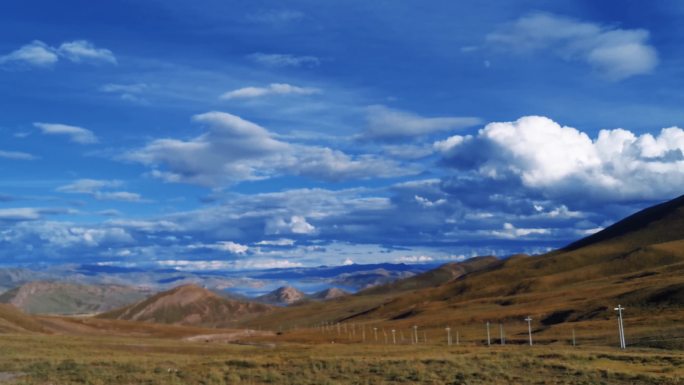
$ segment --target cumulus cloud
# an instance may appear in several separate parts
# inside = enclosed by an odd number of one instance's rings
[[[322,92],[317,88],[293,86],[293,85],[282,83],[273,83],[266,87],[247,87],[238,89],[224,93],[220,98],[225,100],[236,99],[248,99],[274,95],[310,95]]]
[[[56,51],[62,56],[73,62],[78,62],[89,61],[93,62],[104,61],[112,64],[116,64],[117,60],[111,51],[107,49],[95,47],[92,43],[85,40],[77,40],[75,41],[62,43]]]
[[[363,139],[381,140],[414,139],[418,137],[438,132],[463,128],[477,125],[481,123],[480,118],[470,117],[445,117],[427,118],[411,113],[388,108],[388,107],[380,105],[367,107],[367,126],[362,135]]]
[[[68,193],[75,193],[91,195],[93,197],[98,200],[136,202],[143,200],[139,194],[125,191],[104,191],[104,190],[121,187],[123,185],[123,181],[112,180],[79,179],[70,184],[58,187],[56,191]]]
[[[490,33],[487,37],[487,42],[492,46],[519,52],[526,52],[542,50],[549,50],[564,60],[573,60],[586,62],[609,79],[620,80],[637,75],[650,73],[658,64],[658,55],[656,49],[648,43],[649,31],[642,29],[622,29],[545,13],[535,13],[521,18],[497,31]]]
[[[60,59],[54,49],[41,41],[36,40],[6,55],[0,57],[0,64],[11,63],[21,63],[27,65],[39,67],[48,67],[56,63]]]
[[[79,40],[63,43],[58,47],[52,47],[39,40],[35,40],[6,55],[0,56],[0,65],[5,64],[11,64],[38,67],[49,67],[55,64],[62,58],[76,63],[87,62],[95,63],[100,62],[105,62],[113,64],[117,63],[116,59],[112,52],[108,49],[98,48],[90,42],[85,40]]]
[[[102,227],[92,228],[81,226],[66,222],[40,221],[36,222],[22,222],[4,232],[0,236],[0,242],[5,242],[31,244],[41,248],[42,252],[60,253],[61,249],[84,246],[89,247],[97,247],[107,245],[129,244],[134,242],[133,238],[125,229],[117,227]]]
[[[524,237],[549,234],[551,230],[540,228],[516,228],[513,224],[509,223],[505,223],[502,230],[497,230],[491,231],[491,235],[498,237],[514,239]]]
[[[257,52],[247,56],[249,59],[258,64],[270,67],[308,67],[310,68],[319,66],[321,64],[321,60],[317,57],[308,55],[300,56],[289,54],[269,54]]]
[[[34,126],[40,129],[43,134],[52,135],[61,135],[68,136],[71,142],[81,144],[93,144],[98,142],[98,139],[93,132],[87,129],[75,126],[60,124],[35,122]]]
[[[288,220],[281,218],[273,218],[266,223],[265,234],[312,234],[316,232],[316,228],[308,222],[304,216],[294,215]]]
[[[13,160],[34,160],[38,159],[38,157],[28,153],[16,151],[8,151],[0,150],[0,158],[8,159]]]
[[[423,207],[427,208],[431,208],[446,204],[447,203],[446,199],[438,199],[434,201],[432,201],[426,198],[422,197],[418,195],[413,196],[418,204],[419,204]]]
[[[676,127],[665,128],[656,136],[649,134],[637,135],[624,129],[601,130],[595,139],[578,129],[561,125],[546,117],[528,116],[513,122],[490,123],[473,136],[456,136],[435,145],[444,155],[445,163],[459,169],[474,170],[483,177],[494,180],[514,179],[525,187],[542,193],[548,197],[572,197],[606,201],[662,199],[678,195],[684,182],[684,130]]]
[[[193,120],[208,126],[207,132],[189,141],[174,139],[157,139],[141,149],[131,151],[124,155],[125,159],[148,165],[154,168],[150,175],[171,182],[179,182],[213,186],[234,183],[238,181],[263,179],[279,175],[298,175],[327,180],[342,180],[405,175],[417,172],[409,167],[400,167],[397,163],[372,155],[362,155],[354,157],[337,150],[315,146],[295,145],[275,139],[273,134],[261,126],[231,114],[220,112],[211,112],[194,116]]]

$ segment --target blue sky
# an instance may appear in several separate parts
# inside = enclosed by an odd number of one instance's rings
[[[540,253],[596,231],[636,210],[681,194],[684,177],[684,112],[682,108],[684,9],[677,0],[646,3],[639,1],[286,1],[51,1],[27,0],[0,4],[0,258],[5,265],[89,263],[193,269],[241,269],[377,262],[441,262],[487,254]]]

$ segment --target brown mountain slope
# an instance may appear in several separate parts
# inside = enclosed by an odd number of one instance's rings
[[[446,285],[445,290],[453,294],[458,294],[463,299],[510,295],[520,293],[548,290],[585,281],[596,280],[616,275],[630,274],[671,265],[675,266],[684,263],[684,196],[640,211],[593,235],[573,243],[565,248],[536,257],[511,260],[501,265],[497,270],[472,273],[467,278]]]
[[[329,288],[318,292],[311,295],[311,298],[317,300],[322,300],[324,301],[344,297],[351,294],[339,288]]]
[[[305,293],[293,287],[284,286],[264,295],[260,296],[255,299],[259,302],[276,305],[290,305],[303,300],[307,297]]]
[[[387,284],[374,287],[365,290],[360,294],[386,294],[401,291],[414,290],[436,286],[451,281],[469,273],[482,270],[493,267],[500,263],[499,259],[493,256],[483,256],[472,258],[462,262],[454,262],[445,264],[436,268],[409,278],[398,280]]]
[[[35,314],[59,314],[68,315],[103,312],[133,303],[146,297],[150,294],[149,290],[117,285],[82,285],[69,283],[37,281],[25,284],[8,291],[0,295],[0,303],[12,304],[26,313]]]
[[[45,330],[43,326],[34,318],[23,313],[14,306],[5,304],[0,304],[0,333],[32,332],[44,332]]]
[[[248,315],[263,314],[267,312],[272,308],[267,305],[250,302],[232,300],[221,297],[210,291],[194,285],[183,285],[156,295],[132,305],[101,314],[98,318],[140,321],[179,325],[184,325],[210,327],[222,327],[230,325],[239,319]]]
[[[368,291],[333,301],[280,310],[266,319],[255,322],[262,326],[315,324],[325,322],[381,323],[399,328],[414,324],[437,328],[446,324],[480,323],[485,320],[504,322],[521,319],[531,314],[535,320],[544,321],[542,330],[559,328],[567,322],[606,322],[614,317],[612,308],[619,303],[629,306],[630,316],[640,318],[644,328],[656,325],[667,328],[684,316],[683,288],[684,274],[684,198],[677,199],[636,214],[573,246],[540,256],[511,258],[483,269],[471,272],[438,286],[409,290]],[[444,271],[434,271],[424,277],[445,275]],[[398,288],[408,284],[404,281],[394,284]]]
[[[632,247],[661,243],[684,238],[684,195],[674,199],[648,208],[638,212],[620,221],[597,233],[572,243],[561,250],[567,252],[601,242],[619,242]]]

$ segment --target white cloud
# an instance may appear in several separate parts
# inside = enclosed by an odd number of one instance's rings
[[[531,235],[543,235],[550,234],[550,230],[546,229],[538,228],[516,228],[513,224],[509,223],[505,223],[502,230],[497,230],[491,231],[491,235],[502,238],[514,239],[516,238],[527,237]]]
[[[281,83],[273,83],[266,87],[247,87],[238,89],[224,93],[220,98],[225,100],[236,99],[247,99],[273,95],[310,95],[322,92],[316,88],[294,86],[289,84]]]
[[[353,265],[356,263],[350,258],[346,258],[342,263],[343,266],[348,266]]]
[[[0,220],[11,220],[15,221],[32,220],[36,220],[41,218],[41,214],[39,209],[33,208],[6,208],[4,209],[0,209]]]
[[[413,255],[411,256],[401,256],[395,259],[396,262],[403,263],[421,263],[430,262],[434,261],[434,258],[429,256],[421,255]]]
[[[54,135],[65,135],[69,137],[70,141],[81,144],[93,144],[98,142],[98,139],[93,132],[87,129],[75,126],[61,124],[45,123],[35,122],[34,126],[40,129],[43,134]]]
[[[642,29],[621,29],[544,13],[536,13],[521,18],[509,25],[487,36],[488,43],[497,47],[522,52],[540,50],[550,50],[563,59],[584,61],[611,80],[619,80],[637,75],[650,73],[658,64],[658,56],[655,48],[648,44],[649,32]]]
[[[480,118],[470,117],[448,117],[426,118],[412,113],[391,109],[385,106],[379,105],[367,107],[367,126],[362,136],[367,139],[380,140],[393,140],[407,138],[413,138],[438,132],[463,128],[473,126],[481,123]]]
[[[62,58],[78,63],[83,62],[107,62],[113,64],[117,63],[116,58],[110,50],[96,47],[90,42],[83,40],[62,43],[58,48],[52,47],[43,42],[35,39],[34,41],[6,55],[0,57],[0,64],[22,64],[37,67],[49,67],[55,64]]]
[[[188,249],[207,249],[220,251],[227,252],[231,254],[242,255],[246,254],[249,250],[249,246],[230,241],[221,241],[216,243],[208,244],[203,243],[201,244],[194,244],[188,245]]]
[[[237,243],[230,241],[225,241],[217,243],[217,249],[220,250],[229,252],[233,254],[245,254],[249,250],[248,246]]]
[[[624,129],[601,130],[596,139],[592,139],[585,133],[571,127],[563,126],[545,117],[527,116],[512,122],[490,123],[475,136],[465,136],[451,141],[453,145],[436,146],[442,150],[446,162],[456,167],[474,170],[486,178],[502,180],[512,177],[517,179],[526,187],[539,190],[552,197],[580,196],[584,199],[620,200],[637,199],[663,199],[681,194],[681,187],[684,183],[684,130],[676,127],[665,128],[656,136],[645,134],[638,136]]]
[[[36,40],[6,55],[0,57],[0,64],[16,62],[39,67],[48,67],[58,62],[59,58],[53,49],[41,41]]]
[[[312,56],[300,56],[288,54],[267,54],[258,52],[247,56],[249,59],[259,64],[271,67],[316,67],[320,65],[321,61],[318,57]]]
[[[104,61],[112,64],[116,64],[117,60],[111,51],[107,49],[95,47],[92,43],[84,40],[78,40],[70,42],[63,42],[57,50],[60,55],[74,62],[91,61],[91,62]]]
[[[56,191],[68,193],[77,193],[90,195],[98,200],[136,202],[143,200],[140,194],[123,191],[101,191],[104,189],[108,189],[122,187],[123,181],[113,180],[79,179],[70,184],[58,187]]]
[[[303,267],[302,263],[285,260],[240,260],[236,261],[206,260],[194,261],[188,260],[161,260],[156,262],[159,266],[172,267],[181,270],[186,270],[195,271],[202,270],[209,271],[214,270],[237,269],[241,270],[250,269],[261,269],[284,268]]]
[[[8,151],[0,150],[0,158],[15,160],[35,160],[39,158],[29,153],[14,151]]]
[[[141,149],[132,151],[124,155],[124,159],[139,162],[153,167],[152,176],[171,182],[179,182],[213,186],[234,183],[238,181],[263,179],[285,174],[307,176],[319,179],[335,181],[373,177],[387,177],[417,173],[410,167],[402,167],[395,162],[371,155],[360,155],[353,157],[342,152],[324,147],[291,144],[275,139],[273,134],[261,126],[231,114],[220,112],[210,112],[193,117],[195,121],[203,123],[208,126],[208,132],[188,141],[173,139],[157,139]]]
[[[306,217],[295,215],[289,219],[289,221],[283,218],[273,218],[266,223],[265,234],[313,234],[317,231],[314,226],[307,222]]]
[[[38,221],[29,223],[25,222],[20,223],[3,234],[5,238],[0,240],[15,243],[24,243],[36,245],[41,245],[43,249],[50,253],[60,253],[59,249],[83,246],[90,247],[96,247],[108,244],[129,244],[135,242],[133,238],[125,229],[118,227],[105,227],[91,228],[80,226],[65,222]]]
[[[263,246],[294,246],[296,242],[295,240],[284,238],[279,238],[281,239],[273,240],[263,240],[256,243],[256,245]]]
[[[421,206],[426,208],[430,208],[446,204],[447,203],[446,199],[438,199],[434,201],[432,201],[428,199],[418,195],[415,195],[414,198],[417,203]]]
[[[210,128],[208,132],[190,141],[184,141],[173,139],[157,139],[142,149],[126,154],[127,159],[154,166],[164,164],[170,171],[166,172],[158,171],[154,175],[168,181],[193,183],[205,185],[221,184],[227,180],[242,180],[259,179],[265,176],[259,169],[268,169],[268,163],[276,162],[280,154],[288,151],[288,145],[274,139],[266,129],[232,114],[217,112],[211,112],[194,116],[194,121],[206,124]]]
[[[61,192],[74,193],[93,193],[100,190],[104,188],[119,187],[124,183],[117,180],[106,180],[84,179],[79,179],[70,184],[58,187],[57,191]]]

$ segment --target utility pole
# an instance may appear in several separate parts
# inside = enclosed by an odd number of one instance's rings
[[[491,346],[490,333],[490,322],[488,321],[486,322],[487,338],[487,346]]]
[[[373,327],[374,337],[375,342],[377,342],[378,341],[377,328],[378,327]]]
[[[451,337],[451,328],[447,326],[445,329],[447,333],[447,345],[450,346],[451,346],[452,342]]]
[[[619,306],[613,309],[618,312],[618,324],[619,328],[620,346],[621,349],[626,349],[626,344],[624,330],[622,311],[626,309],[621,306],[622,305],[617,305]]]
[[[413,326],[414,332],[414,344],[417,344],[418,342],[418,330],[417,332],[418,326],[416,325]]]
[[[394,344],[396,345],[396,330],[394,329],[391,330],[393,343]]]
[[[505,345],[505,336],[503,327],[503,323],[500,323],[500,329],[499,327],[500,335],[500,343],[502,346]]]
[[[525,320],[528,324],[528,325],[529,345],[532,346],[533,344],[532,336],[531,325],[532,318],[529,315]]]

